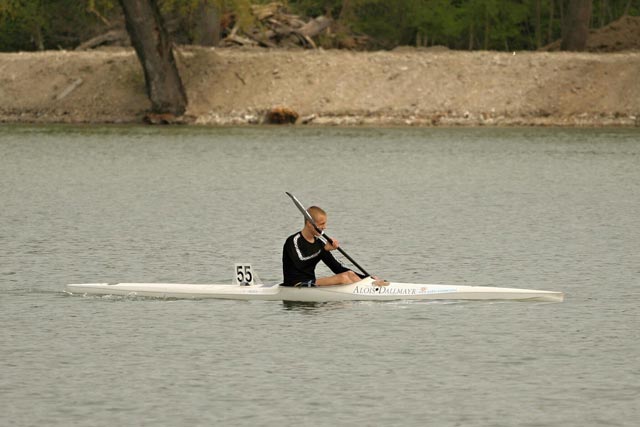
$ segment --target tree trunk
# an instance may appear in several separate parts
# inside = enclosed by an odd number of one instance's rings
[[[566,19],[566,28],[563,32],[563,37],[561,43],[561,50],[568,51],[583,51],[586,47],[589,30],[589,25],[592,9],[592,0],[569,0],[569,7]]]
[[[489,42],[490,30],[491,30],[490,26],[489,13],[487,8],[485,8],[485,20],[484,37],[483,48],[484,50],[488,50],[489,46]]]
[[[542,45],[542,38],[541,11],[542,9],[541,0],[536,0],[535,5],[535,33],[536,45],[536,49],[540,49]]]
[[[198,10],[198,17],[195,30],[194,44],[204,46],[216,46],[220,41],[220,34],[221,30],[219,13],[213,2],[204,0],[200,4]]]
[[[553,32],[554,10],[554,6],[555,8],[554,0],[550,0],[549,12],[549,16],[548,23],[549,21],[547,37],[545,44],[551,43],[553,39]]]
[[[623,15],[625,16],[629,14],[629,11],[631,6],[632,0],[628,0],[628,1],[624,10]]]
[[[168,113],[181,116],[186,110],[187,100],[186,94],[178,72],[170,41],[163,22],[156,0],[119,0],[124,12],[127,30],[144,71],[147,94],[151,102],[153,113]]]
[[[33,41],[36,47],[39,51],[44,51],[45,49],[44,44],[44,40],[42,34],[42,30],[39,24],[34,24],[34,28],[32,33]]]

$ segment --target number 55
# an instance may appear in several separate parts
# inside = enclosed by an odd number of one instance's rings
[[[235,284],[240,285],[254,285],[253,278],[252,268],[250,264],[235,264]]]

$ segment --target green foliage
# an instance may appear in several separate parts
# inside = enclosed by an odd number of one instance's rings
[[[343,8],[343,3],[349,3],[349,0],[289,0],[287,3],[289,7],[301,14],[301,15],[313,17],[324,15],[330,16],[335,19],[338,19]]]
[[[424,2],[418,0],[414,0],[412,6],[415,8],[416,12],[413,16],[412,26],[415,30],[415,44],[422,46],[438,44],[448,46],[454,44],[457,39],[461,36],[465,27],[464,23],[460,18],[460,10],[448,0],[428,0]],[[410,39],[406,41],[410,44]]]
[[[92,0],[88,3],[75,0],[0,0],[0,51],[35,50],[41,49],[72,48],[79,44],[88,35],[95,35],[104,24],[96,13],[99,7],[106,11],[110,8],[110,2],[106,0]],[[93,12],[88,6],[93,6]]]
[[[544,44],[559,38],[561,29],[561,17],[565,16],[569,0],[350,0],[289,0],[289,5],[294,9],[312,16],[328,12],[344,26],[372,37],[377,47],[392,47],[399,44],[414,45],[444,45],[451,48],[462,49],[524,50],[537,48],[537,37]],[[594,0],[594,27],[601,21],[606,24],[620,17],[628,5],[630,15],[638,15],[640,0]]]
[[[352,33],[369,36],[372,48],[392,48],[398,45],[442,45],[457,49],[525,50],[559,39],[569,0],[281,0],[292,12],[309,17],[329,15],[337,22],[333,29],[340,32],[340,37],[348,37]],[[0,51],[71,48],[120,21],[121,11],[117,0],[0,0]],[[255,24],[250,11],[251,4],[265,4],[276,0],[158,0],[170,32],[179,43],[191,43],[203,5],[213,5],[221,16],[233,16],[234,22],[243,30]],[[593,0],[592,28],[597,28],[616,20],[626,12],[634,16],[640,15],[640,0]]]
[[[522,36],[521,28],[526,22],[528,15],[528,7],[524,2],[517,0],[468,0],[461,8],[461,22],[468,31],[470,44],[484,49],[507,50],[514,48],[522,49],[528,43],[517,40]]]
[[[42,28],[46,25],[46,21],[42,11],[42,1],[36,0],[24,2],[19,0],[5,0],[0,3],[0,50],[4,51],[19,50],[42,47]]]
[[[250,8],[252,4],[257,4],[266,3],[266,1],[236,0],[159,0],[160,8],[165,20],[174,24],[171,31],[175,39],[181,43],[191,43],[195,37],[195,32],[197,27],[196,23],[204,6],[212,6],[216,8],[221,15],[228,14],[233,14],[235,21],[241,29],[249,28],[253,23]]]

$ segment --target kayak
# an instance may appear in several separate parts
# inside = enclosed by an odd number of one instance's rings
[[[269,285],[255,282],[255,276],[251,264],[237,262],[234,266],[234,284],[187,284],[165,283],[119,283],[115,284],[103,283],[69,284],[65,286],[65,291],[70,294],[93,295],[114,295],[118,296],[187,299],[201,299],[210,298],[244,300],[288,301],[303,302],[358,301],[428,300],[509,300],[563,302],[564,296],[562,292],[525,289],[476,286],[463,286],[390,282],[374,279],[354,260],[339,245],[336,249],[363,273],[364,279],[351,284],[329,286],[293,287],[276,284]],[[333,240],[316,223],[313,217],[293,194],[286,192],[305,219],[305,224],[310,223],[317,233],[316,237],[325,243],[333,244]]]
[[[539,290],[477,286],[456,286],[452,285],[385,282],[385,286],[380,285],[380,281],[367,277],[353,284],[316,287],[291,287],[287,286],[249,283],[221,284],[134,283],[121,283],[113,284],[103,283],[71,284],[65,285],[65,291],[70,294],[91,295],[111,295],[131,297],[144,297],[182,299],[204,299],[209,298],[243,300],[290,301],[311,302],[352,301],[433,300],[501,300],[563,302],[564,296],[562,292]]]

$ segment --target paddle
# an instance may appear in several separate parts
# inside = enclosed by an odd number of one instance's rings
[[[296,206],[302,213],[306,220],[310,222],[318,233],[332,245],[334,244],[333,240],[320,229],[315,222],[313,218],[295,196],[288,192],[285,192],[292,200]],[[336,249],[343,255],[355,266],[366,276],[372,276],[354,260],[340,247]]]

